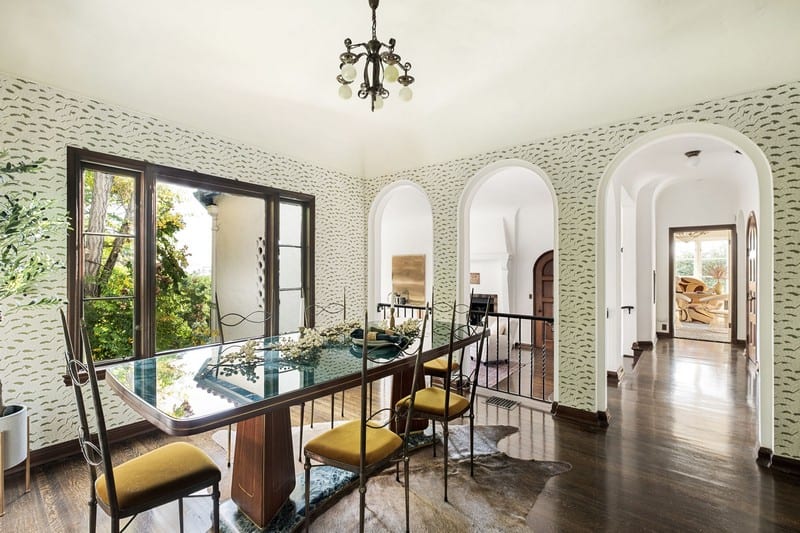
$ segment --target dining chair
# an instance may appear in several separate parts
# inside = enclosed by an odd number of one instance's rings
[[[450,334],[447,360],[452,364],[454,355],[454,345],[456,338],[471,335],[480,330],[481,333],[474,366],[468,375],[445,372],[443,388],[432,386],[417,391],[416,396],[410,395],[400,400],[396,406],[401,412],[405,409],[410,409],[410,405],[414,401],[413,414],[414,418],[424,418],[432,421],[434,436],[436,431],[436,421],[441,422],[443,429],[442,437],[444,454],[444,502],[448,501],[447,483],[448,477],[448,457],[449,421],[468,415],[470,428],[470,476],[474,476],[474,405],[478,379],[484,346],[488,310],[484,311],[480,323],[474,326],[469,324],[470,309],[466,306],[454,303],[451,308]],[[459,393],[453,391],[453,376],[458,379]],[[468,396],[463,395],[463,384],[468,388]],[[434,445],[432,454],[436,455],[436,446]]]
[[[399,468],[399,461],[404,464],[405,525],[409,532],[409,474],[408,437],[411,431],[411,420],[415,412],[415,395],[420,371],[423,340],[429,317],[426,311],[417,344],[403,344],[400,337],[388,336],[389,346],[370,347],[368,316],[365,312],[361,352],[360,418],[337,426],[310,440],[304,448],[305,494],[305,530],[308,531],[313,517],[310,506],[311,467],[327,465],[353,472],[359,475],[359,531],[364,532],[367,483],[368,478],[394,462]],[[367,377],[368,363],[381,364],[388,362],[403,354],[414,357],[414,371],[411,388],[410,401],[401,417],[395,408],[387,407],[369,415],[367,404]],[[390,429],[392,423],[396,423],[398,428],[405,424],[404,432],[400,436]]]
[[[457,372],[462,368],[466,349],[462,348],[458,359],[445,355],[431,360],[424,363],[423,368],[424,375],[431,378],[430,383],[434,385],[434,379],[438,379],[444,382],[445,374]],[[446,316],[452,310],[452,306],[447,303],[436,303],[434,291],[432,289],[431,300],[431,319],[435,320],[437,314]],[[470,295],[469,305],[465,310],[467,323],[471,324],[473,321],[472,304],[474,295],[474,288]],[[459,392],[464,391],[459,388]]]
[[[118,533],[127,528],[138,514],[173,501],[178,500],[180,532],[184,531],[183,516],[183,498],[206,496],[194,493],[210,487],[213,504],[213,532],[219,532],[219,484],[222,473],[206,453],[189,443],[176,442],[165,445],[114,467],[107,437],[106,427],[92,353],[84,323],[80,331],[85,361],[78,357],[70,336],[65,315],[61,309],[62,325],[64,329],[66,366],[74,390],[79,421],[78,439],[82,453],[89,467],[91,485],[89,504],[89,532],[96,532],[96,513],[98,505],[111,517],[111,533]],[[94,414],[96,434],[91,434],[83,389],[88,384]],[[120,520],[129,517],[129,521],[120,529]]]
[[[333,320],[341,314],[341,321],[346,322],[347,306],[346,289],[343,293],[343,298],[341,302],[333,302],[325,304],[314,304],[304,307],[303,323],[304,327],[316,327],[318,318],[326,322]],[[298,455],[298,461],[302,462],[303,435],[305,408],[305,403],[301,403],[300,408],[299,450]],[[331,428],[334,428],[335,416],[335,394],[331,394]],[[310,429],[313,429],[315,400],[311,400]],[[345,413],[345,392],[342,390],[341,416],[344,417]]]
[[[225,334],[226,327],[229,331],[228,340],[234,340],[231,334],[231,328],[237,328],[241,326],[250,326],[261,325],[261,330],[257,333],[248,330],[246,335],[236,337],[239,338],[246,338],[267,336],[271,333],[267,326],[271,319],[271,314],[267,313],[264,309],[257,309],[246,314],[235,312],[222,313],[218,294],[215,293],[215,299],[217,323],[217,331],[221,345],[226,343]],[[230,468],[231,464],[232,425],[228,425],[227,442],[227,467]]]

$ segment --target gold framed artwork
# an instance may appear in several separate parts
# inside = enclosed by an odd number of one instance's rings
[[[392,256],[392,290],[402,298],[405,297],[408,304],[417,305],[424,305],[426,292],[425,281],[425,254],[420,255],[398,255]]]

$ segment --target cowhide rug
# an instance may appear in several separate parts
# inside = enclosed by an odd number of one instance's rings
[[[431,448],[419,450],[410,459],[410,511],[412,531],[460,532],[471,531],[488,532],[531,530],[526,518],[549,478],[570,471],[570,463],[526,460],[510,457],[496,448],[498,442],[518,429],[510,426],[476,426],[475,431],[475,466],[474,479],[469,476],[469,427],[458,425],[450,428],[450,455],[448,492],[449,504],[443,501],[444,480],[442,453],[433,458]],[[394,469],[390,469],[369,479],[367,486],[366,531],[404,531],[404,487],[395,480]],[[312,531],[325,532],[358,530],[359,493],[354,489],[316,519],[311,526]]]

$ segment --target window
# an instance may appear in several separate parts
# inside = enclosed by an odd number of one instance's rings
[[[295,330],[301,324],[303,301],[313,301],[313,196],[305,195],[69,148],[69,208],[73,225],[68,244],[70,326],[76,336],[81,317],[86,321],[95,358],[101,360],[150,356],[157,353],[217,342],[216,302],[224,313],[237,312],[245,315],[260,309],[273,317],[266,325],[246,324],[234,331],[225,330],[225,340]]]

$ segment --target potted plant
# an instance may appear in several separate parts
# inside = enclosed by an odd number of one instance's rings
[[[44,200],[33,193],[20,192],[9,186],[17,175],[34,172],[44,160],[16,163],[6,162],[9,154],[5,151],[0,151],[0,324],[13,312],[23,308],[56,304],[58,299],[37,294],[39,282],[61,266],[59,262],[41,250],[41,242],[59,234],[66,226],[66,217],[61,209],[56,209],[52,201]],[[18,464],[28,457],[28,430],[27,407],[19,405],[6,405],[3,400],[2,382],[0,379],[0,430],[3,440],[3,454],[0,458],[0,479],[5,470]],[[0,516],[2,512],[3,496],[0,492]]]

